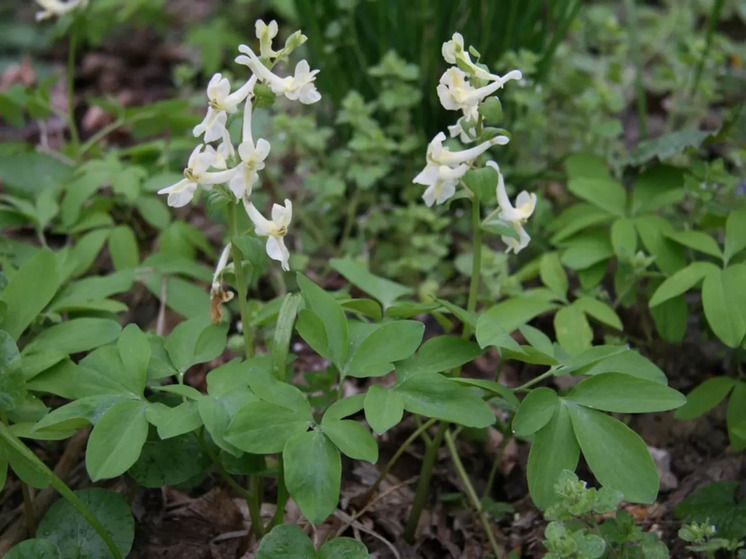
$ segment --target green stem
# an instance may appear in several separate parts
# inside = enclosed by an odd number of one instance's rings
[[[276,511],[266,531],[270,530],[275,526],[282,524],[284,521],[284,510],[289,497],[289,493],[284,481],[284,467],[282,453],[278,457],[278,473],[277,502]]]
[[[496,540],[488,519],[484,511],[480,500],[461,461],[456,448],[455,443],[450,431],[445,432],[445,441],[450,453],[455,468],[463,484],[469,498],[475,510],[489,541],[494,555],[499,559],[505,555]]]
[[[449,428],[449,423],[442,422],[431,444],[427,445],[411,511],[407,523],[404,536],[406,541],[410,543],[414,542],[414,537],[421,513],[425,503],[438,450],[440,449],[444,435]],[[470,286],[467,304],[467,310],[473,313],[476,309],[480,284],[482,232],[480,218],[481,213],[479,201],[473,197],[472,202],[473,256]],[[472,327],[464,324],[463,338],[468,339],[473,333]]]
[[[99,536],[115,559],[123,559],[111,535],[93,514],[83,501],[19,439],[11,433],[6,425],[0,423],[0,438],[8,447],[22,457],[32,469],[47,479],[51,486],[74,507],[78,513],[89,523]]]
[[[630,45],[635,67],[635,84],[637,99],[637,108],[640,131],[640,140],[644,140],[647,136],[647,113],[645,92],[642,81],[642,65],[638,33],[638,23],[635,0],[625,0],[625,9],[627,16],[627,23],[629,30]]]
[[[477,306],[480,283],[482,252],[482,236],[480,202],[476,199],[472,199],[472,218],[473,240],[472,244],[473,248],[473,256],[471,276],[467,306],[467,311],[471,313],[475,312]],[[464,325],[463,338],[468,339],[473,333],[472,329],[469,325]]]
[[[33,500],[28,485],[21,480],[21,487],[25,514],[25,518],[28,536],[33,538],[35,534],[37,525],[36,522],[36,517],[33,504]]]
[[[375,492],[377,491],[381,483],[386,477],[394,465],[409,446],[431,426],[438,421],[435,419],[429,419],[428,421],[420,425],[399,447],[392,457],[391,457],[375,482],[367,492],[366,498],[363,500],[367,503]]]
[[[691,89],[690,96],[693,96],[699,84],[704,67],[706,58],[709,53],[716,25],[720,18],[720,14],[725,0],[715,0],[710,17],[707,30],[704,51],[697,64]]]
[[[77,34],[78,36],[77,22],[72,26],[69,43],[67,66],[67,85],[68,107],[68,125],[74,152],[76,160],[80,155],[80,139],[75,119],[74,86],[75,64],[75,58],[77,43]]]
[[[202,433],[200,432],[193,432],[193,434],[199,443],[203,451],[210,459],[223,480],[235,490],[242,498],[248,502],[250,495],[248,491],[238,483],[224,467],[217,456],[206,442]],[[252,525],[254,521],[252,517]]]
[[[344,248],[350,237],[352,231],[353,225],[357,218],[357,209],[359,204],[360,190],[358,187],[353,187],[354,189],[350,203],[349,203],[342,235],[338,248],[338,254],[344,254]]]
[[[232,241],[231,252],[236,280],[245,349],[245,359],[251,359],[254,354],[254,344],[249,317],[247,302],[247,282],[244,274],[242,253]],[[261,517],[262,483],[261,477],[257,475],[250,475],[248,494],[246,499],[252,522],[252,529],[257,539],[261,538],[265,532]],[[231,230],[231,240],[239,235],[238,226],[238,204],[233,204],[229,219]]]
[[[234,242],[232,243],[231,250],[231,255],[233,260],[238,294],[239,307],[241,318],[245,349],[245,355],[246,359],[252,358],[254,354],[254,343],[249,318],[247,296],[248,289],[243,267],[243,259],[242,254]],[[239,204],[232,204],[229,221],[231,230],[231,240],[235,237],[239,237],[238,224],[238,208]]]
[[[434,467],[436,457],[443,440],[445,433],[450,426],[447,422],[441,423],[432,443],[426,447],[419,478],[412,506],[405,529],[404,535],[405,541],[411,544],[414,542],[415,535],[420,516],[424,507]]]
[[[550,370],[529,381],[518,387],[513,389],[514,392],[522,392],[527,391],[527,389],[536,384],[554,375],[556,373],[552,370]]]

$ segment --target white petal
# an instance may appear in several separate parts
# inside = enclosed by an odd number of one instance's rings
[[[284,200],[285,205],[274,204],[272,210],[272,220],[278,228],[289,226],[292,218],[292,202],[288,199]]]
[[[256,146],[255,151],[257,155],[259,160],[261,161],[265,160],[268,155],[270,151],[271,147],[270,143],[264,139],[259,139]]]
[[[438,178],[439,174],[439,170],[438,166],[429,164],[413,179],[413,183],[425,185],[429,186],[435,184]]]
[[[256,234],[263,236],[269,236],[274,228],[274,224],[262,216],[260,212],[254,207],[254,205],[245,198],[243,198],[244,206],[248,216],[254,225]]]
[[[272,259],[281,262],[282,269],[286,271],[290,271],[289,264],[289,252],[284,243],[284,240],[280,237],[271,237],[267,238],[266,249],[268,256]]]

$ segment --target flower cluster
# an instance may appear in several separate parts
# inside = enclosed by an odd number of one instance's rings
[[[480,112],[480,107],[486,99],[493,95],[509,81],[522,79],[520,70],[513,70],[502,76],[490,73],[485,67],[474,62],[464,47],[463,37],[455,32],[451,40],[442,44],[442,56],[450,66],[440,78],[437,93],[444,109],[462,112],[455,125],[447,127],[451,138],[457,137],[465,145],[480,139],[484,140],[471,148],[460,151],[452,151],[442,145],[447,136],[442,132],[436,135],[427,147],[425,167],[412,181],[427,187],[422,198],[428,207],[444,203],[455,195],[457,186],[466,173],[475,166],[475,160],[492,146],[508,144],[509,138],[495,129],[489,130],[484,128],[484,118]],[[502,236],[509,249],[516,253],[527,246],[530,238],[523,225],[533,212],[536,204],[536,195],[523,192],[517,197],[517,208],[512,205],[506,193],[503,177],[497,164],[491,161],[486,164],[497,172],[496,196],[499,206],[498,217],[516,231],[517,239],[511,236]],[[473,48],[469,51],[478,56]]]
[[[292,217],[292,204],[287,199],[284,206],[274,205],[271,220],[265,219],[249,199],[259,180],[259,172],[263,170],[271,147],[266,139],[260,138],[255,141],[252,130],[252,111],[257,95],[255,91],[259,85],[273,93],[306,104],[311,104],[320,100],[321,96],[315,87],[314,80],[318,70],[311,71],[308,62],[302,60],[296,66],[293,75],[283,77],[273,72],[274,65],[281,61],[286,61],[291,52],[305,41],[306,37],[298,31],[290,36],[281,50],[275,51],[271,45],[278,32],[277,22],[266,24],[259,19],[254,27],[260,44],[259,57],[248,45],[240,45],[236,62],[248,67],[252,73],[251,77],[233,92],[229,79],[218,73],[213,76],[207,86],[208,107],[204,118],[193,130],[194,137],[202,137],[203,142],[195,147],[184,170],[184,179],[157,192],[168,196],[168,205],[181,208],[190,202],[199,188],[206,190],[219,189],[232,198],[235,203],[243,203],[248,216],[254,224],[256,234],[267,238],[266,250],[269,257],[280,262],[284,270],[289,270],[289,253],[283,241]],[[242,111],[241,142],[235,147],[227,127],[229,116]],[[227,265],[228,252],[224,252],[224,260],[219,267],[222,271]]]
[[[78,9],[84,9],[88,4],[88,0],[34,0],[43,10],[36,12],[36,20],[40,21],[54,17],[60,17],[68,14]]]

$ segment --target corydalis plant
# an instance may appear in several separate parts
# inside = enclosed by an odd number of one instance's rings
[[[289,252],[283,241],[292,217],[292,203],[287,199],[284,206],[273,205],[272,220],[265,219],[252,203],[250,197],[272,147],[268,140],[259,137],[255,142],[252,131],[252,112],[257,95],[257,87],[262,86],[279,95],[308,104],[319,101],[321,96],[315,87],[314,80],[318,70],[311,71],[306,60],[299,61],[292,76],[282,77],[271,70],[278,62],[285,61],[295,49],[307,39],[298,30],[290,36],[281,50],[273,51],[272,42],[278,31],[276,22],[265,23],[259,19],[256,24],[256,35],[260,42],[260,58],[246,45],[240,45],[239,50],[242,54],[235,59],[237,63],[247,66],[253,72],[245,83],[231,93],[231,82],[219,73],[212,77],[207,87],[208,107],[204,120],[193,129],[194,137],[203,137],[204,143],[194,148],[184,172],[184,178],[171,186],[161,189],[158,194],[168,194],[168,205],[175,207],[185,206],[192,200],[199,189],[210,190],[217,188],[226,194],[235,203],[242,203],[255,228],[256,235],[267,237],[266,251],[269,257],[280,262],[284,270],[289,271]],[[227,127],[229,117],[242,111],[241,142],[235,147]],[[220,286],[219,277],[228,264],[227,248],[216,271],[216,279],[211,290],[213,299],[226,299]]]
[[[487,68],[472,61],[468,52],[464,50],[463,36],[455,32],[451,40],[443,43],[442,52],[445,61],[453,66],[445,71],[436,90],[442,105],[447,110],[461,111],[462,115],[454,125],[447,127],[452,138],[458,136],[462,143],[467,144],[482,140],[476,146],[460,151],[452,151],[442,145],[447,136],[442,131],[428,144],[425,167],[412,181],[427,186],[422,198],[428,207],[443,204],[454,196],[459,184],[464,184],[463,178],[469,170],[476,169],[476,159],[494,145],[506,145],[510,139],[498,130],[485,128],[484,117],[480,111],[481,106],[509,81],[522,79],[520,70],[513,70],[502,76],[490,73]],[[496,196],[499,207],[489,217],[495,216],[515,233],[508,235],[502,235],[502,239],[508,247],[507,251],[519,252],[528,245],[530,238],[523,226],[535,209],[536,195],[523,192],[518,196],[516,208],[512,205],[507,195],[503,177],[497,164],[490,161],[486,164],[497,173]],[[478,55],[473,46],[470,51]]]

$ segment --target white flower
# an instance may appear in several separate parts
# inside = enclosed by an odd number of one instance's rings
[[[34,0],[43,9],[36,13],[36,20],[39,21],[47,19],[56,16],[63,16],[68,14],[79,8],[84,9],[88,4],[88,0]]]
[[[484,99],[497,91],[508,81],[521,78],[521,72],[515,69],[502,77],[494,76],[496,79],[486,86],[479,88],[475,88],[469,83],[467,74],[458,68],[449,68],[442,76],[437,87],[437,92],[442,105],[446,110],[462,110],[464,115],[472,120],[478,118],[478,106]]]
[[[451,168],[443,165],[439,166],[428,166],[412,181],[416,183],[428,186],[422,197],[427,207],[431,207],[434,204],[442,204],[454,195],[458,181],[469,169],[468,165],[462,164],[455,168]]]
[[[497,145],[504,145],[508,143],[510,139],[506,136],[498,135],[476,146],[462,151],[452,152],[448,148],[444,148],[442,144],[446,137],[444,133],[440,132],[433,139],[428,146],[426,158],[427,156],[428,165],[444,165],[452,167],[471,161],[483,153],[492,146]]]
[[[278,204],[274,204],[271,212],[272,220],[267,220],[248,200],[244,199],[244,205],[247,213],[255,227],[255,233],[260,236],[267,236],[266,250],[269,257],[280,262],[283,270],[289,271],[289,252],[284,243],[284,238],[288,231],[288,227],[292,218],[292,202],[286,198],[284,207]]]
[[[497,173],[498,177],[496,193],[497,199],[500,209],[498,214],[498,218],[509,224],[519,234],[519,239],[506,236],[501,237],[508,247],[507,252],[514,251],[512,252],[517,253],[528,245],[530,237],[523,227],[523,225],[533,213],[536,205],[537,198],[536,194],[523,191],[516,197],[516,208],[511,204],[506,191],[503,177],[497,164],[493,161],[488,161],[487,165],[493,168]]]
[[[240,45],[238,50],[246,55],[236,57],[235,62],[248,66],[257,77],[264,83],[268,85],[275,94],[282,94],[291,100],[297,100],[305,104],[311,104],[319,101],[321,97],[314,84],[315,76],[319,70],[311,71],[307,60],[301,60],[296,66],[294,75],[283,78],[273,73],[259,60],[251,49],[245,45]]]
[[[474,121],[462,115],[457,121],[456,124],[447,126],[451,138],[458,136],[460,141],[465,144],[471,143],[476,135],[476,129],[474,125]]]
[[[470,56],[465,52],[464,47],[463,37],[460,33],[456,32],[453,35],[451,40],[443,43],[442,48],[442,53],[443,57],[448,64],[457,64],[457,58],[465,57],[470,63]]]
[[[270,152],[270,143],[263,139],[259,139],[255,147],[252,141],[242,142],[238,147],[238,151],[241,162],[235,169],[235,173],[228,184],[229,188],[239,200],[249,196],[252,192],[253,186],[258,180],[258,171],[264,169],[265,165],[264,161]]]
[[[505,76],[501,77],[488,71],[474,63],[471,59],[469,54],[464,48],[463,36],[459,33],[454,33],[451,40],[443,43],[442,48],[442,53],[443,57],[448,64],[459,65],[462,69],[466,68],[475,77],[479,79],[491,81],[499,81],[503,84],[511,79],[521,79],[521,72],[517,70],[512,71]]]
[[[174,207],[183,207],[191,201],[199,185],[210,186],[228,181],[234,174],[233,170],[226,170],[215,172],[208,172],[208,168],[219,165],[216,151],[210,146],[200,144],[194,149],[189,158],[187,166],[184,171],[184,178],[173,185],[159,190],[157,194],[168,194],[168,205]]]
[[[226,127],[227,119],[227,114],[236,112],[238,104],[244,100],[251,92],[254,84],[251,80],[234,93],[230,94],[230,81],[217,72],[211,79],[207,87],[207,93],[209,104],[206,116],[201,123],[194,127],[193,134],[196,138],[204,133],[204,142],[211,142],[224,137],[227,133]]]
[[[275,56],[275,52],[272,48],[272,40],[278,35],[278,26],[276,21],[272,20],[269,24],[265,24],[263,20],[256,20],[255,27],[256,36],[260,41],[260,55],[264,58],[269,58]]]

